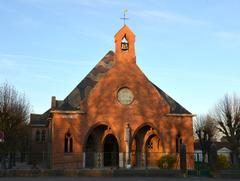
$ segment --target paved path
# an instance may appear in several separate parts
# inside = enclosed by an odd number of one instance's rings
[[[103,177],[8,177],[10,178],[3,177],[1,178],[0,176],[0,181],[186,181],[210,181],[235,181],[240,180],[240,179],[217,179],[201,177],[182,178],[171,178],[153,177],[110,177],[105,178]]]

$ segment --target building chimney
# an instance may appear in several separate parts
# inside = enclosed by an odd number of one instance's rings
[[[52,96],[51,101],[51,106],[52,110],[55,110],[56,108],[56,97],[54,96]]]

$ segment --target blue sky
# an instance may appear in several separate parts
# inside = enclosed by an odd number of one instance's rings
[[[122,24],[123,9],[128,8],[128,26],[136,33],[136,45],[137,63],[149,79],[194,114],[207,113],[225,93],[235,93],[240,96],[240,1],[236,0],[156,0],[141,1],[137,0],[13,0],[5,1],[1,0],[0,8],[0,83],[7,81],[27,96],[31,104],[33,112],[41,113],[50,107],[50,98],[54,95],[59,99],[64,99],[69,93],[110,49],[114,50],[114,34],[121,28]]]

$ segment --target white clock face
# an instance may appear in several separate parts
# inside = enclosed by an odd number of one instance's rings
[[[119,102],[125,105],[127,105],[131,103],[133,101],[134,97],[134,96],[131,90],[127,88],[121,88],[118,92],[118,93],[117,97]]]

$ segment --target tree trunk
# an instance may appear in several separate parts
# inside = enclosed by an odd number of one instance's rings
[[[206,153],[204,152],[202,152],[202,163],[205,163]]]

